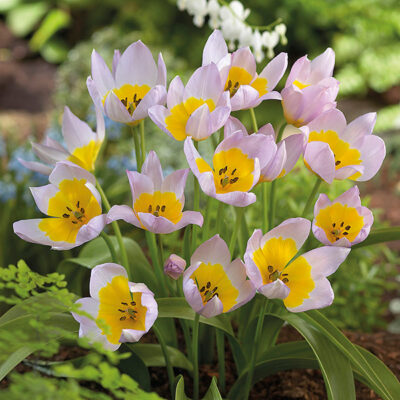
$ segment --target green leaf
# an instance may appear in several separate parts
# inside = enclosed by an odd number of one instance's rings
[[[160,318],[177,318],[189,320],[194,320],[195,314],[194,310],[190,307],[184,298],[162,298],[157,300],[159,313],[158,316]],[[224,331],[229,335],[234,336],[234,334],[228,317],[222,314],[218,316],[211,318],[207,318],[200,316],[200,322],[209,325],[213,326]]]
[[[147,367],[166,367],[165,360],[160,344],[146,344],[138,343],[130,346],[130,349],[136,353],[143,361]],[[193,367],[192,364],[181,351],[173,347],[167,346],[168,351],[171,363],[174,367],[189,370],[187,371],[192,371]]]
[[[10,10],[7,16],[7,24],[12,32],[17,36],[24,36],[31,32],[35,27],[43,16],[44,16],[48,9],[47,3],[43,1],[44,2],[39,2],[24,4],[18,6]]]
[[[124,237],[123,241],[126,248],[128,259],[132,260],[128,274],[131,280],[135,282],[144,282],[153,292],[158,293],[158,283],[152,268],[140,247],[133,239]],[[60,263],[61,267],[62,267],[64,263],[73,263],[91,269],[97,265],[109,262],[111,262],[111,256],[109,250],[104,241],[100,236],[85,245],[80,252],[78,258],[69,258]],[[115,236],[110,236],[110,238],[118,255],[120,255],[120,252],[117,240]]]
[[[393,241],[400,240],[400,226],[395,227],[373,229],[367,238],[362,242],[356,245],[352,246],[352,250],[362,247],[368,246],[370,245]]]
[[[2,0],[0,3],[0,12],[3,13],[4,13],[12,9],[17,7],[21,2],[21,0]]]
[[[203,400],[222,400],[222,398],[217,386],[217,381],[215,377],[213,377],[209,388],[207,392],[203,398]]]
[[[53,38],[48,41],[40,48],[40,52],[43,57],[47,62],[52,63],[60,63],[66,59],[69,50],[67,44],[63,41]]]
[[[367,385],[385,400],[396,400],[400,398],[400,383],[390,370],[377,358],[365,350],[361,352],[359,347],[355,346],[327,319],[318,311],[315,310],[304,313],[299,313],[298,316],[307,322],[313,325],[327,337],[350,361],[354,370],[358,372]]]
[[[38,51],[55,33],[63,28],[67,27],[70,23],[71,19],[70,15],[65,11],[61,9],[52,9],[46,16],[39,27],[30,40],[30,44],[33,50]]]
[[[233,356],[236,368],[238,375],[240,375],[246,367],[248,362],[248,361],[239,343],[234,336],[232,336],[228,335],[227,338],[229,342]]]
[[[178,381],[176,387],[175,396],[175,400],[191,400],[186,396],[184,388],[184,380],[183,376],[179,375],[181,376],[177,377]]]

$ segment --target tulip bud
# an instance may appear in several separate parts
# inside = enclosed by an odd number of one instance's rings
[[[182,258],[179,256],[175,254],[171,254],[165,262],[164,265],[164,273],[170,277],[175,280],[177,280],[184,271],[186,266],[186,261]]]

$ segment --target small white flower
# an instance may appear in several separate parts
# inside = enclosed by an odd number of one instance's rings
[[[268,53],[267,54],[270,59],[274,56],[274,52],[273,50],[275,46],[279,43],[279,34],[275,31],[270,32],[266,31],[265,31],[262,36],[262,41],[264,45],[268,49]]]
[[[286,27],[284,24],[280,24],[275,27],[275,31],[280,37],[281,43],[282,45],[286,45],[287,43],[287,39],[285,33],[286,35]]]
[[[261,62],[264,58],[264,53],[262,49],[263,45],[263,38],[258,30],[254,30],[256,31],[253,33],[252,42],[252,46],[254,50],[254,55],[256,59],[257,62]]]

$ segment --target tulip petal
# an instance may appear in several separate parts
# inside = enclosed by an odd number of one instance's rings
[[[102,98],[107,92],[114,88],[115,84],[114,79],[112,75],[103,58],[94,50],[93,51],[91,57],[91,71],[92,77],[100,97]]]
[[[209,300],[203,308],[199,313],[203,316],[207,318],[211,318],[216,316],[222,313],[223,311],[223,305],[221,301],[218,297],[219,296],[216,296]]]
[[[224,57],[228,54],[228,49],[224,38],[220,30],[214,30],[212,34],[209,37],[204,47],[202,59],[202,64],[203,66],[211,63],[212,62],[216,64]]]
[[[18,160],[24,167],[36,172],[46,175],[50,174],[53,168],[39,162],[31,161],[26,161],[19,158],[18,159]]]
[[[60,215],[52,215],[48,214],[48,209],[49,199],[55,196],[59,190],[54,184],[49,184],[44,186],[38,187],[30,187],[30,190],[37,206],[40,211],[44,214],[56,217]]]
[[[280,279],[277,279],[276,281],[266,284],[258,288],[258,291],[262,294],[268,298],[273,299],[277,298],[282,299],[286,298],[289,294],[290,290]]]
[[[234,111],[251,108],[254,106],[255,102],[260,97],[258,91],[252,87],[248,85],[240,85],[239,89],[231,99],[231,103],[232,111]]]
[[[326,48],[325,52],[315,58],[311,63],[311,72],[313,79],[311,83],[317,83],[323,79],[332,76],[335,62],[335,52],[330,48]]]
[[[246,127],[242,124],[240,120],[234,117],[230,116],[229,117],[224,126],[224,137],[225,139],[229,136],[238,131],[239,131],[244,135],[248,135],[248,133]]]
[[[161,192],[171,192],[175,193],[178,199],[180,199],[184,193],[184,191],[189,170],[190,169],[184,169],[180,170],[176,170],[166,177],[162,183],[161,188]]]
[[[107,215],[107,219],[106,221],[107,223],[111,223],[112,221],[121,220],[121,219],[128,223],[133,225],[139,228],[143,228],[142,227],[132,208],[126,205],[114,205],[109,211]]]
[[[146,213],[138,212],[138,216],[145,229],[151,232],[158,234],[167,234],[175,231],[178,229],[174,223],[162,216],[157,217],[150,213]]]
[[[249,47],[242,47],[244,48],[240,48],[233,53],[232,56],[231,67],[236,66],[244,69],[253,77],[256,73],[256,62],[254,56]]]
[[[133,118],[131,116],[128,111],[117,96],[111,91],[108,95],[105,101],[104,106],[105,114],[111,119],[117,122],[124,123],[128,124],[133,122]]]
[[[51,246],[61,243],[65,244],[67,246],[72,244],[63,242],[55,242],[51,240],[46,236],[44,231],[40,230],[38,226],[44,219],[29,219],[25,220],[17,221],[13,223],[13,227],[14,233],[24,240],[31,243],[40,244]],[[73,245],[68,248],[75,247]]]
[[[153,182],[150,177],[144,174],[139,173],[135,171],[127,171],[127,174],[131,189],[132,195],[132,200],[134,205],[137,198],[143,193],[154,193],[154,186]]]
[[[165,88],[167,80],[167,75],[166,66],[161,53],[159,53],[158,58],[158,63],[157,68],[158,66],[158,74],[157,78],[156,85],[161,85]]]
[[[196,140],[201,140],[206,138],[211,135],[210,117],[210,113],[209,108],[207,104],[204,104],[198,108],[192,113],[187,122],[185,131]]]
[[[307,144],[306,149],[304,155],[304,159],[311,169],[324,180],[328,183],[332,183],[335,176],[335,159],[332,151],[328,143],[314,141]]]
[[[176,76],[171,82],[168,89],[167,100],[167,105],[168,109],[172,109],[175,105],[182,103],[183,101],[184,86],[180,77]]]
[[[347,125],[347,127],[342,135],[342,139],[349,143],[353,147],[361,147],[362,143],[364,137],[371,134],[374,128],[376,121],[377,115],[374,111],[360,116]]]
[[[303,146],[305,138],[305,134],[299,133],[301,134],[295,134],[288,137],[283,140],[285,144],[287,157],[284,166],[285,173],[284,176],[291,171],[297,162],[300,156],[303,152]]]
[[[145,160],[143,164],[141,173],[145,175],[150,178],[153,183],[154,187],[154,191],[160,191],[162,186],[163,180],[163,174],[161,164],[159,159],[155,151],[150,151]]]
[[[375,135],[369,135],[365,137],[363,142],[360,148],[362,163],[364,170],[361,176],[355,180],[360,181],[366,181],[374,177],[379,170],[382,164],[386,154],[386,150],[385,145],[383,139]]]
[[[128,275],[126,269],[122,266],[118,264],[114,263],[105,263],[96,266],[91,270],[91,274],[89,288],[90,295],[94,300],[99,300],[99,291],[106,286],[111,283],[115,276],[122,276],[128,279]]]
[[[96,184],[96,179],[91,173],[84,169],[69,161],[62,161],[57,163],[55,167],[49,177],[49,182],[58,187],[59,183],[65,180],[73,180],[75,179],[82,180],[82,179],[94,185]]]
[[[224,203],[232,205],[238,207],[246,207],[251,204],[253,204],[256,200],[256,195],[253,193],[243,192],[239,191],[235,191],[233,192],[226,193],[220,194],[216,194],[214,197],[218,200]]]
[[[281,79],[287,67],[288,59],[287,53],[280,53],[270,61],[267,65],[259,75],[262,79],[263,78],[267,79],[267,89],[270,93],[276,86]]]
[[[91,240],[99,236],[101,232],[106,224],[106,214],[102,214],[94,217],[86,224],[82,226],[78,232],[76,239],[76,245],[78,246]]]
[[[155,105],[161,105],[165,103],[166,97],[166,91],[164,86],[158,85],[150,90],[143,98],[140,102],[135,110],[132,115],[133,120],[138,120],[146,118],[148,116],[148,112],[151,107]]]
[[[67,159],[69,155],[65,150],[61,151],[52,147],[51,147],[36,143],[32,143],[32,149],[36,156],[46,163],[50,164],[54,164],[59,161],[62,161]]]
[[[160,129],[166,133],[173,139],[173,135],[166,129],[166,125],[165,120],[171,113],[168,109],[161,105],[157,105],[152,107],[148,110],[148,114],[150,118]]]
[[[121,88],[124,84],[139,85],[147,85],[151,87],[155,86],[158,76],[158,69],[151,53],[147,46],[146,46],[139,40],[129,46],[121,56],[116,71],[116,86]]]
[[[344,114],[340,111],[336,109],[331,109],[326,111],[320,115],[310,122],[307,126],[310,132],[315,132],[328,131],[330,130],[336,132],[340,137],[345,130],[347,123]]]
[[[185,211],[182,213],[182,217],[180,221],[176,223],[175,228],[175,230],[178,230],[190,224],[193,224],[202,227],[204,219],[201,213],[196,211]]]
[[[197,263],[203,263],[207,264],[209,263],[212,265],[219,264],[225,267],[230,263],[231,257],[228,247],[225,241],[217,234],[211,238],[206,241],[199,246],[193,253],[190,261],[191,265],[195,265]]]

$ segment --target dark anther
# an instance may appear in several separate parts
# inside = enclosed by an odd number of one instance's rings
[[[340,226],[341,227],[345,226],[344,225],[344,222],[342,222]]]
[[[236,82],[234,86],[234,89],[238,89],[239,87],[239,82]]]
[[[276,275],[275,273],[271,273],[269,276],[269,280],[274,280]]]
[[[343,232],[343,235],[348,235],[348,232]]]
[[[130,316],[130,319],[134,320],[136,319],[132,316]]]
[[[69,218],[70,215],[65,213],[63,215],[64,218]]]
[[[335,162],[336,167],[337,166],[342,162],[338,160],[338,161]]]
[[[122,104],[126,107],[127,106],[128,100],[126,97],[125,99],[121,99]]]
[[[339,239],[340,238],[336,237],[335,241],[338,241]]]
[[[137,94],[135,93],[133,98],[133,102],[136,103],[137,99]]]
[[[207,282],[206,287],[208,290],[211,286],[211,283],[209,282]]]
[[[157,205],[156,210],[158,213],[160,210],[160,205]]]
[[[216,287],[213,288],[212,293],[215,293],[218,289],[217,285]]]
[[[164,212],[165,212],[166,207],[164,204],[161,208],[161,211]]]
[[[223,170],[222,167],[219,171],[219,175],[222,175],[223,174]]]
[[[289,274],[285,273],[280,274],[283,276],[289,276],[287,275]]]
[[[237,182],[239,178],[237,177],[236,177],[230,180],[231,185],[232,184]]]
[[[149,213],[153,212],[152,211],[152,205],[149,205],[148,210]]]
[[[209,292],[209,290],[207,290],[204,294],[204,296],[207,296]]]
[[[224,179],[221,179],[220,182],[221,185],[223,186]]]
[[[224,173],[226,173],[228,168],[226,165],[223,170]]]
[[[122,321],[126,320],[126,316],[122,316],[121,318],[120,316],[120,321]]]
[[[128,303],[124,302],[121,302],[122,305],[124,305],[128,306]]]
[[[333,223],[332,225],[335,229],[336,224],[337,223]]]
[[[80,206],[80,202],[78,200],[76,207],[79,208]]]
[[[289,280],[286,278],[285,277],[282,281],[283,283],[287,283]]]
[[[230,80],[229,79],[226,90],[230,90],[232,86],[232,81]]]
[[[81,208],[80,211],[83,215],[85,212],[84,208]]]
[[[124,313],[125,311],[126,310],[120,309],[118,309],[118,311]]]
[[[349,225],[344,228],[347,230],[348,230],[352,227]]]
[[[79,222],[75,221],[70,221],[74,224],[77,224]]]
[[[72,209],[67,206],[68,207],[66,207],[68,211],[72,212]]]
[[[134,302],[133,300],[131,303],[132,306],[135,306],[136,304],[135,300]]]
[[[273,266],[269,265],[268,267],[268,271],[271,272],[273,272]]]
[[[231,175],[234,175],[237,169],[236,168],[232,171]]]
[[[154,216],[159,217],[159,212],[157,211],[156,210],[153,214]]]
[[[205,286],[203,286],[200,290],[200,292],[204,292],[205,290]]]
[[[336,234],[336,231],[331,231],[331,234],[334,235]]]

